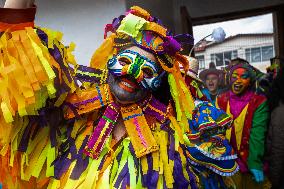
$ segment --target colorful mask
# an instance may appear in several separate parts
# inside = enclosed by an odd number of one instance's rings
[[[139,54],[140,53],[130,50],[125,50],[121,52],[116,56],[115,56],[108,61],[108,68],[110,73],[116,76],[130,75],[135,78],[138,83],[142,85],[145,89],[157,90],[159,88],[161,81],[164,72],[161,73],[161,69],[159,65],[155,62],[144,56]]]
[[[244,68],[238,68],[234,70],[231,76],[231,88],[233,93],[237,95],[239,95],[243,93],[249,86],[251,81],[250,75],[248,70]]]

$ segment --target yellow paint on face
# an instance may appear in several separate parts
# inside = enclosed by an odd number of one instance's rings
[[[239,95],[241,94],[249,87],[251,80],[248,69],[243,68],[237,68],[237,69],[233,71],[231,78],[232,84],[231,88],[233,93]]]

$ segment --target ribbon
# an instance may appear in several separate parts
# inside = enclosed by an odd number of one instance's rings
[[[102,150],[107,139],[110,135],[117,121],[119,114],[119,113],[116,108],[118,106],[114,103],[110,103],[112,104],[108,105],[103,115],[100,119],[98,124],[94,130],[92,135],[89,140],[84,152],[86,154],[94,159],[98,158]]]
[[[143,113],[141,108],[138,105],[134,104],[133,105],[125,107],[121,107],[121,111],[123,122],[124,120],[125,127],[129,136],[135,152],[136,156],[139,158],[145,155],[158,150],[159,149],[157,144],[153,136],[149,126]]]

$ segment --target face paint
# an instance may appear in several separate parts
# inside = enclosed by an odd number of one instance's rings
[[[231,76],[231,88],[233,93],[237,95],[239,95],[241,94],[249,87],[251,80],[250,76],[249,71],[244,68],[238,68],[234,70]]]
[[[154,55],[135,46],[123,51],[116,56],[111,59],[108,63],[109,75],[109,82],[110,89],[113,95],[119,103],[124,104],[134,103],[138,101],[142,100],[148,96],[151,92],[151,90],[157,89],[160,85],[161,79],[165,72],[161,72],[161,69],[159,65],[155,63],[155,59]]]
[[[119,77],[120,76],[126,75],[130,75],[135,78],[137,82],[143,86],[146,89],[156,90],[160,86],[161,80],[161,79],[164,74],[163,71],[161,74],[161,69],[159,65],[157,63],[135,51],[131,50],[124,50],[116,56],[109,60],[108,65],[109,72],[115,76]]]

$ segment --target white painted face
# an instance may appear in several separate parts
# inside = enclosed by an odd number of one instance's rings
[[[109,76],[109,85],[112,93],[117,100],[121,103],[131,103],[136,102],[143,99],[152,91],[158,89],[160,85],[162,77],[164,73],[161,68],[156,62],[156,59],[154,55],[136,46],[133,46],[121,52],[116,56],[109,60],[108,64]]]
[[[156,90],[159,88],[163,74],[162,72],[161,74],[161,67],[155,62],[155,58],[152,54],[147,52],[137,47],[132,47],[121,52],[116,56],[109,60],[108,64],[108,68],[110,73],[116,76],[129,75],[133,76],[139,84],[140,84],[146,89]],[[145,52],[149,53],[145,55]],[[150,56],[151,58],[148,57]]]

